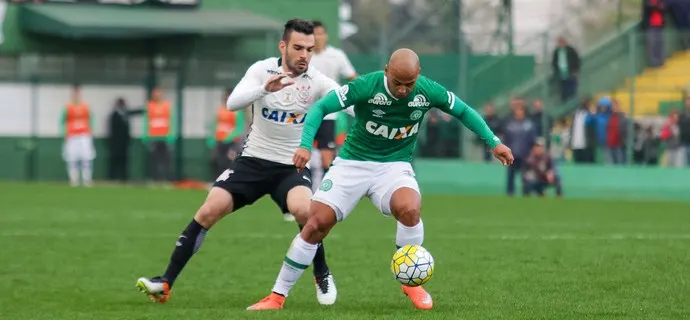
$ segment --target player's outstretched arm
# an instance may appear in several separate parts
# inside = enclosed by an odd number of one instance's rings
[[[328,114],[342,110],[341,104],[336,94],[336,91],[332,91],[311,106],[305,120],[303,129],[301,142],[300,146],[296,152],[293,161],[296,167],[303,168],[309,160],[310,152],[312,148],[315,135],[322,122],[324,117]]]
[[[470,107],[463,101],[454,94],[449,91],[447,93],[447,102],[441,105],[440,109],[445,112],[460,120],[462,124],[478,136],[492,149],[494,156],[500,160],[505,165],[511,165],[514,159],[511,151],[508,147],[501,143],[500,139],[494,134],[480,114]]]

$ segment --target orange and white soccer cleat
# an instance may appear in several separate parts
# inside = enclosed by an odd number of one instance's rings
[[[166,281],[160,277],[155,277],[150,279],[142,277],[137,280],[136,286],[140,291],[145,293],[151,301],[156,302],[163,303],[167,302],[170,296],[170,287],[167,281]]]
[[[247,310],[275,310],[282,309],[285,301],[285,297],[276,293],[272,292],[270,295],[253,305],[248,307]]]
[[[422,286],[418,286],[412,287],[403,285],[402,288],[403,293],[409,297],[413,304],[417,309],[428,310],[432,309],[433,303],[431,296],[424,290]]]

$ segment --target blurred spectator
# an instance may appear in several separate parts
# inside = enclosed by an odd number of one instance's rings
[[[420,146],[420,153],[422,157],[438,157],[436,145],[439,140],[440,127],[440,116],[436,109],[431,109],[427,114],[426,126],[424,143]]]
[[[575,111],[569,135],[570,137],[569,146],[573,153],[573,159],[575,163],[593,163],[596,143],[596,131],[592,121],[592,112],[590,109],[591,100],[586,99],[581,102],[579,109]]]
[[[493,103],[487,103],[484,107],[484,119],[491,130],[498,136],[502,138],[501,132],[502,128],[501,120],[495,112],[495,108]],[[478,138],[477,137],[477,142],[481,144],[484,149],[484,153],[483,158],[486,163],[492,161],[493,157],[492,153],[489,147]]]
[[[530,115],[532,118],[537,128],[537,134],[542,137],[547,133],[545,132],[550,132],[551,126],[551,120],[547,114],[543,112],[543,103],[540,99],[535,99],[532,103],[533,107]],[[547,138],[547,146],[549,142]],[[544,124],[547,127],[543,128]],[[545,119],[542,117],[546,117]]]
[[[426,132],[426,136],[420,149],[420,153],[423,157],[442,158],[459,158],[460,130],[459,124],[448,115],[436,109],[432,109],[427,113]]]
[[[578,78],[581,62],[579,55],[573,47],[569,45],[564,37],[558,37],[557,48],[553,51],[552,62],[552,66],[555,79],[559,87],[562,101],[564,102],[576,96],[578,88]]]
[[[130,122],[130,116],[143,113],[143,110],[130,110],[123,98],[118,98],[115,102],[108,121],[108,132],[107,145],[109,154],[108,161],[108,178],[111,180],[117,180],[123,182],[127,182],[129,175],[129,150],[131,141]]]
[[[654,134],[653,128],[651,126],[647,127],[643,127],[639,124],[635,122],[634,126],[636,131],[634,142],[634,157],[635,163],[643,165],[658,165],[658,157],[660,144],[660,140],[658,136]]]
[[[93,118],[88,104],[82,99],[80,86],[76,84],[72,88],[72,93],[71,98],[63,111],[60,123],[60,131],[64,136],[64,141],[62,153],[64,159],[67,164],[67,169],[70,182],[72,186],[82,185],[87,186],[92,186],[93,161],[96,157],[96,153],[93,141]]]
[[[523,98],[521,97],[511,97],[509,103],[509,105],[512,113],[513,112],[514,113],[517,108],[526,106],[525,105],[525,102]]]
[[[207,141],[207,145],[211,153],[211,166],[214,179],[221,174],[224,170],[228,169],[241,150],[241,137],[244,132],[245,120],[245,110],[231,111],[226,108],[226,101],[233,90],[227,89],[222,97],[219,105],[216,109],[215,116],[209,126]]]
[[[681,48],[685,50],[690,50],[690,1],[686,0],[665,0],[667,9],[673,16],[676,27],[678,28]]]
[[[643,129],[640,123],[634,122],[633,126],[634,130],[633,135],[634,133],[633,142],[633,163],[639,165],[644,164],[645,160],[645,156],[643,146],[644,148],[644,142],[646,134],[645,134]]]
[[[503,128],[504,138],[503,142],[512,150],[515,158],[513,165],[508,167],[507,175],[507,194],[513,197],[515,190],[515,174],[521,174],[526,160],[530,153],[533,145],[537,136],[536,131],[536,127],[531,119],[526,116],[526,111],[524,106],[517,106],[514,111],[512,117],[508,119]],[[523,184],[523,195],[527,190]]]
[[[551,133],[551,141],[549,145],[549,153],[552,158],[556,163],[560,163],[565,162],[566,158],[566,154],[567,144],[570,139],[570,131],[567,123],[565,119],[560,119],[553,127]]]
[[[648,57],[650,66],[655,67],[663,66],[665,60],[664,45],[664,29],[666,24],[665,17],[665,0],[643,0],[642,18],[642,22],[641,26],[645,32],[645,40],[647,48]]]
[[[174,125],[175,123],[173,113],[170,102],[164,99],[163,93],[160,88],[154,88],[151,93],[152,98],[147,104],[145,111],[144,129],[142,139],[148,150],[148,175],[151,180],[158,182],[169,181],[171,177],[172,157],[171,152],[176,138]]]
[[[617,164],[625,164],[625,147],[624,149],[627,133],[627,120],[625,114],[621,111],[617,100],[612,100],[611,104],[612,106],[612,111],[606,126],[606,152],[608,155],[608,163]]]
[[[597,110],[595,114],[589,118],[593,123],[596,130],[597,152],[603,155],[604,162],[608,164],[613,162],[609,152],[608,153],[606,148],[607,144],[607,135],[608,131],[607,129],[612,110],[612,100],[608,97],[603,97],[598,101],[596,106]]]
[[[680,114],[678,122],[681,148],[685,151],[685,157],[686,165],[690,167],[690,95],[687,95],[685,99],[685,109],[682,114]]]
[[[660,138],[665,144],[666,156],[666,166],[671,167],[682,167],[685,158],[684,151],[680,142],[680,132],[678,124],[679,116],[677,110],[672,110],[669,114],[667,121],[661,129]]]
[[[444,112],[440,112],[441,123],[440,130],[440,145],[436,146],[439,148],[438,153],[441,158],[459,158],[460,134],[460,123],[454,120],[451,116]]]
[[[562,197],[562,189],[561,180],[556,168],[553,160],[546,151],[545,146],[545,139],[539,136],[536,140],[526,161],[523,176],[523,181],[526,190],[525,194],[529,195],[534,192],[543,197],[547,188],[551,186],[555,188],[557,197]]]

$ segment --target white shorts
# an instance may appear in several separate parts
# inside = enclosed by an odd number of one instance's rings
[[[390,202],[392,195],[397,189],[405,187],[411,188],[420,193],[412,166],[407,162],[375,162],[348,160],[337,157],[334,161],[332,166],[324,177],[322,182],[312,199],[330,206],[335,211],[338,222],[344,220],[354,208],[361,198],[365,196],[371,199],[372,203],[385,215],[391,215]]]
[[[63,159],[68,162],[81,161],[92,161],[96,156],[95,150],[92,137],[89,135],[80,135],[67,138],[64,142],[62,152]]]

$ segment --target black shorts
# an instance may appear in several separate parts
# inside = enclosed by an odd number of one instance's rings
[[[283,213],[288,213],[287,198],[288,193],[293,187],[300,186],[304,186],[311,189],[311,173],[309,169],[305,168],[299,173],[296,167],[252,157],[240,156],[233,163],[232,168],[223,173],[214,184],[214,187],[219,187],[229,192],[233,198],[233,212],[245,206],[252,204],[265,195],[270,195],[274,202],[279,206]]]
[[[318,130],[315,137],[316,145],[317,149],[322,150],[335,150],[336,146],[335,139],[335,134],[336,120],[324,120]]]

